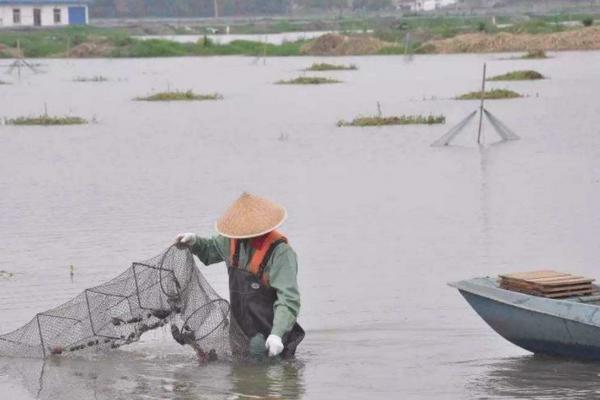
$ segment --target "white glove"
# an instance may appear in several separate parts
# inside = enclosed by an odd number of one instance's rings
[[[278,355],[283,351],[284,347],[282,340],[279,336],[274,335],[270,334],[272,335],[269,335],[265,343],[265,347],[268,351],[268,355],[271,357],[277,356]]]
[[[176,236],[175,243],[178,244],[185,245],[190,247],[194,245],[196,241],[196,235],[193,233],[181,233]]]

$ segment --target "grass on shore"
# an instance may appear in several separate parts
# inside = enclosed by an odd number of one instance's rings
[[[60,58],[69,56],[90,58],[97,57],[133,57],[137,58],[146,57],[164,57],[228,55],[265,56],[286,56],[299,55],[301,46],[307,41],[285,42],[280,45],[243,40],[238,40],[225,44],[215,43],[208,39],[200,40],[196,43],[181,43],[160,39],[142,40],[131,37],[127,31],[121,28],[101,28],[89,26],[79,27],[73,26],[63,28],[26,30],[8,30],[0,35],[0,58],[14,58],[18,42],[23,56],[27,58],[38,58],[53,57]],[[87,50],[84,44],[92,44]]]
[[[511,90],[505,89],[492,89],[492,90],[484,92],[484,99],[490,100],[503,99],[508,99],[519,98],[524,97],[518,93]],[[474,91],[455,97],[455,99],[460,100],[481,100],[481,91]]]
[[[141,97],[136,97],[135,100],[140,101],[192,101],[215,100],[219,100],[224,99],[222,95],[217,93],[207,94],[195,94],[192,90],[184,91],[160,92],[152,95]]]
[[[105,82],[109,79],[103,76],[99,75],[98,76],[86,77],[79,76],[73,79],[74,82]]]
[[[544,50],[531,50],[518,58],[523,59],[544,59],[549,58]]]
[[[279,84],[285,84],[306,85],[315,85],[326,84],[341,83],[341,81],[334,79],[322,77],[308,77],[303,76],[288,80],[281,80],[274,83]]]
[[[358,127],[381,126],[390,125],[402,125],[425,124],[429,125],[436,124],[444,124],[446,120],[445,116],[441,115],[430,115],[426,116],[422,115],[403,115],[399,116],[389,116],[391,117],[376,116],[358,117],[350,121],[339,121],[336,126],[343,127],[351,126]]]
[[[110,55],[114,57],[166,57],[189,56],[232,55],[242,55],[259,57],[268,56],[288,56],[299,55],[301,47],[306,41],[289,42],[285,42],[279,45],[243,40],[236,40],[226,44],[218,44],[214,43],[209,40],[202,40],[197,43],[179,43],[167,40],[159,39],[152,39],[150,40],[135,40],[127,46],[114,48]]]
[[[517,71],[514,71],[492,77],[487,79],[489,81],[509,81],[530,80],[540,80],[546,78],[542,74],[536,71],[532,70],[521,70]]]
[[[309,67],[304,70],[307,71],[329,71],[352,70],[356,70],[359,68],[355,64],[351,64],[347,65],[340,64],[318,63],[314,63]]]
[[[25,117],[20,117],[12,119],[7,119],[7,124],[23,126],[28,125],[45,126],[68,125],[77,125],[86,124],[89,122],[85,119],[80,117],[64,116],[59,116],[39,115],[41,116]]]

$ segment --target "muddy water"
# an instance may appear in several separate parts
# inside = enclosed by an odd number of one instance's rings
[[[314,87],[272,85],[275,80],[290,78],[316,59],[300,58],[255,59],[236,57],[128,60],[43,60],[43,75],[1,76],[15,84],[0,87],[0,115],[8,117],[41,113],[80,115],[96,122],[84,127],[0,127],[0,268],[16,273],[11,279],[0,281],[0,331],[8,331],[28,321],[35,313],[59,304],[84,289],[113,277],[133,261],[146,259],[167,247],[177,231],[211,234],[214,218],[245,189],[277,199],[288,207],[290,218],[284,229],[299,255],[303,306],[300,321],[309,332],[295,363],[242,368],[222,363],[198,368],[190,352],[175,345],[165,332],[155,333],[128,349],[90,359],[0,362],[0,390],[11,399],[111,399],[352,398],[519,398],[594,397],[600,366],[534,357],[496,336],[445,282],[467,277],[548,266],[597,277],[600,229],[597,207],[600,190],[600,116],[596,96],[600,81],[600,52],[558,54],[549,60],[509,61],[494,55],[347,58],[334,61],[358,64],[358,71],[321,74],[344,80],[343,84]],[[529,96],[518,100],[489,102],[489,109],[523,138],[518,142],[480,148],[474,145],[474,123],[452,148],[432,148],[428,145],[477,107],[477,102],[450,101],[451,96],[478,88],[481,65],[486,60],[491,75],[525,67],[538,70],[550,78],[539,82],[493,83],[493,87],[509,87]],[[336,121],[376,112],[378,101],[384,114],[445,113],[448,126],[337,128]],[[224,101],[169,104],[134,102],[132,98],[168,88],[223,93]],[[218,291],[226,296],[226,273],[221,265],[202,269]],[[104,83],[75,83],[73,77],[103,75],[111,80]],[[483,125],[486,143],[497,140],[491,127]],[[69,276],[69,264],[76,268],[72,282]]]

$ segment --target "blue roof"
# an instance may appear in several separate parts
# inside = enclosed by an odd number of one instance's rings
[[[54,4],[58,5],[63,4],[88,4],[91,0],[0,0],[0,5],[37,5]]]

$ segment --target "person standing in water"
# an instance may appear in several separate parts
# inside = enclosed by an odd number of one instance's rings
[[[250,353],[255,357],[266,351],[270,357],[279,356],[288,358],[293,356],[299,343],[303,340],[305,333],[297,322],[300,306],[300,296],[297,280],[297,257],[286,238],[275,230],[282,225],[288,215],[285,208],[267,199],[244,193],[225,213],[215,224],[218,235],[210,238],[203,238],[193,233],[179,233],[176,238],[176,244],[188,246],[192,252],[206,265],[225,262],[228,270],[231,312],[235,321],[250,340]]]

